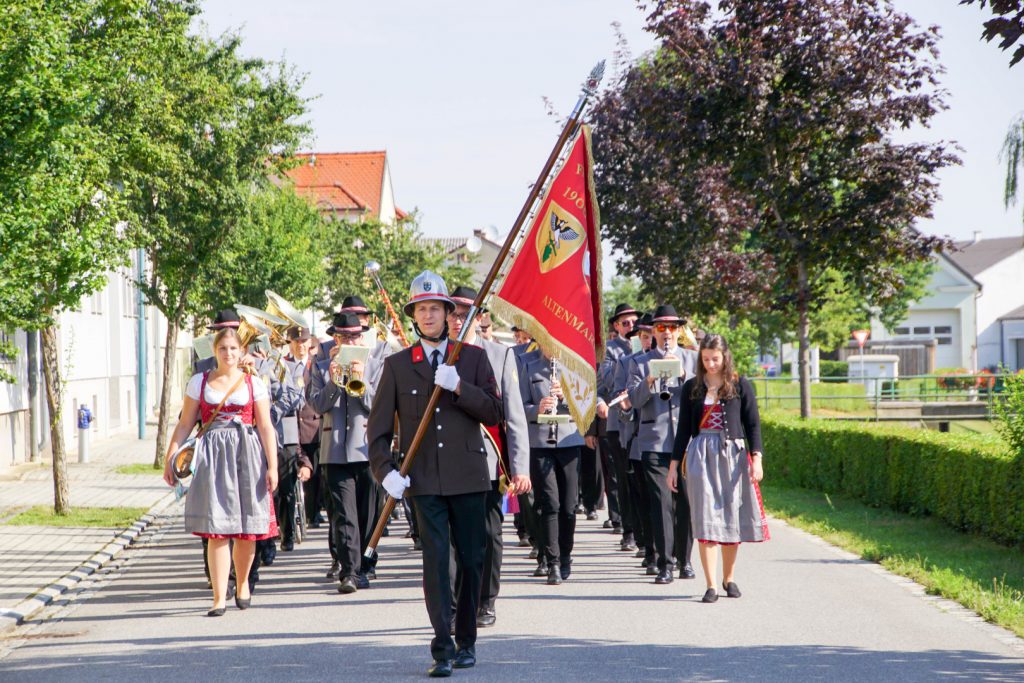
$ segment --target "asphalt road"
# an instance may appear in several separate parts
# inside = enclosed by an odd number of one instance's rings
[[[477,668],[454,672],[457,679],[487,681],[781,681],[804,680],[853,681],[1024,680],[1024,644],[947,603],[923,596],[917,588],[777,521],[772,523],[772,542],[742,547],[737,580],[745,596],[708,605],[699,602],[704,590],[702,579],[655,586],[631,553],[617,552],[617,536],[580,517],[572,578],[558,588],[532,577],[533,563],[522,548],[508,547],[496,627],[480,630]],[[205,617],[211,598],[203,580],[199,541],[184,533],[177,505],[131,547],[78,589],[0,641],[0,681],[18,681],[375,681],[422,680],[430,661],[428,646],[431,633],[422,600],[420,562],[399,521],[383,545],[377,579],[370,589],[343,597],[323,575],[329,563],[324,528],[292,553],[280,553],[273,567],[263,568],[251,610],[242,613],[233,607],[219,620]],[[516,540],[508,524],[507,543]]]

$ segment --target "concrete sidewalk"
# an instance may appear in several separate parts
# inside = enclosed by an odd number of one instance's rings
[[[29,617],[93,571],[134,540],[153,518],[148,514],[129,528],[14,526],[0,524],[0,633]],[[135,434],[118,435],[92,444],[89,464],[78,464],[76,451],[69,454],[68,473],[71,507],[142,507],[155,513],[174,500],[173,492],[164,483],[159,473],[134,475],[117,474],[116,468],[122,465],[153,462],[156,428],[147,429],[148,438],[140,441]],[[22,467],[17,478],[0,481],[0,523],[32,506],[53,504],[53,487],[50,461]]]

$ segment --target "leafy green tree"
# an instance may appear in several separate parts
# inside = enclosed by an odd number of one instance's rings
[[[916,218],[928,216],[938,196],[937,171],[957,161],[944,144],[898,144],[891,138],[895,129],[926,123],[945,105],[939,88],[935,31],[920,29],[885,0],[838,3],[831,0],[720,0],[717,13],[699,0],[666,0],[655,5],[647,28],[660,40],[658,48],[627,71],[594,107],[596,176],[607,235],[629,256],[625,271],[642,277],[660,299],[701,303],[705,310],[722,310],[753,317],[774,314],[795,327],[800,350],[801,415],[810,415],[809,355],[813,317],[830,295],[828,273],[839,272],[844,288],[871,309],[883,309],[900,300],[905,265],[925,261],[948,241],[923,235],[910,228]]]
[[[69,510],[65,447],[61,425],[64,381],[60,373],[55,322],[61,311],[78,309],[81,300],[105,286],[108,272],[126,262],[124,185],[121,170],[131,149],[144,129],[147,65],[159,59],[174,33],[188,22],[190,4],[171,0],[131,0],[61,3],[59,8],[43,0],[9,0],[0,6],[0,155],[0,326],[39,331],[51,433],[55,512],[66,515]]]
[[[324,229],[324,221],[315,208],[288,187],[269,186],[254,196],[250,210],[220,248],[214,268],[210,268],[198,284],[197,295],[210,318],[218,311],[239,303],[266,308],[265,290],[270,289],[301,309],[313,304],[321,290],[324,280],[324,255],[317,241]]]
[[[602,304],[604,320],[608,321],[618,303],[627,303],[642,312],[652,312],[656,304],[652,295],[645,289],[644,284],[640,279],[632,276],[619,274],[612,277],[610,287],[602,293]],[[684,310],[685,306],[680,311]]]
[[[424,270],[431,270],[442,276],[452,289],[458,284],[470,282],[472,271],[466,266],[456,263],[448,264],[442,248],[422,242],[415,214],[389,225],[373,220],[356,222],[332,221],[326,223],[320,242],[325,256],[326,282],[321,301],[322,308],[328,311],[337,310],[347,295],[360,294],[381,320],[387,321],[386,309],[374,283],[364,272],[367,261],[376,261],[381,264],[379,276],[398,314],[402,317],[401,306],[407,299],[411,281]]]
[[[201,284],[236,266],[225,249],[249,215],[261,190],[269,186],[271,177],[282,175],[297,147],[308,133],[308,127],[298,120],[305,112],[305,100],[297,94],[302,81],[284,67],[239,55],[240,38],[231,34],[216,40],[191,35],[167,53],[152,75],[154,111],[149,130],[149,146],[140,148],[129,169],[128,191],[136,240],[145,247],[151,268],[145,281],[139,283],[148,301],[158,308],[168,320],[156,449],[154,464],[159,465],[166,449],[172,375],[178,332],[190,317],[208,312]]]

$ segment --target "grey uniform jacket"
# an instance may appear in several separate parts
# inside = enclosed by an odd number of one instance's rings
[[[612,408],[609,412],[614,411],[618,412],[619,430],[619,443],[625,449],[629,449],[628,454],[630,460],[639,460],[638,442],[635,438],[639,422],[636,409],[632,407],[627,411],[622,409],[622,403]],[[616,365],[614,376],[614,391],[616,395],[626,390],[634,359],[641,354],[631,354],[620,357]]]
[[[616,397],[620,392],[615,389],[615,378],[620,359],[631,353],[631,347],[628,341],[620,337],[607,342],[605,358],[598,368],[597,379],[597,389],[599,399],[603,400],[606,404]],[[606,432],[615,432],[620,430],[619,410],[613,407],[608,413]]]
[[[697,355],[695,351],[675,347],[671,353],[681,360],[685,377],[678,377],[668,381],[668,387],[671,397],[667,401],[660,398],[658,383],[652,388],[648,387],[646,379],[650,373],[649,361],[666,357],[662,350],[655,349],[635,357],[632,364],[627,386],[630,401],[638,411],[639,429],[636,439],[640,452],[671,453],[680,411],[682,385],[685,380],[695,376]]]
[[[498,342],[489,341],[478,337],[474,343],[485,351],[495,377],[499,394],[502,400],[504,429],[506,439],[507,459],[511,471],[507,473],[509,477],[520,475],[529,476],[529,457],[530,441],[525,411],[520,391],[519,371],[515,353],[512,348]],[[485,438],[488,468],[493,482],[498,479],[498,454],[490,440]]]
[[[557,425],[554,430],[557,440],[555,444],[546,443],[551,430],[551,425],[537,423],[540,400],[550,395],[551,382],[550,361],[538,351],[521,356],[520,390],[529,427],[529,439],[531,449],[546,449],[575,447],[584,445],[584,439],[580,434],[574,421],[570,418],[570,422]],[[564,401],[560,403],[558,412],[568,414]]]
[[[353,397],[331,380],[329,367],[331,360],[328,354],[323,357],[317,356],[317,361],[311,365],[305,393],[306,400],[313,409],[322,415],[322,427],[319,460],[321,464],[338,465],[368,462],[367,422],[373,399],[375,383],[369,378],[375,374],[380,375],[377,366],[380,362],[368,357],[364,370],[365,392],[362,397]]]

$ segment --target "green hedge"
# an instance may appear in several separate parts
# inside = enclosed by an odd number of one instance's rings
[[[802,421],[795,417],[768,415],[762,417],[766,468],[768,475],[794,485],[826,492],[843,492],[871,504],[914,514],[928,514],[943,519],[957,529],[975,531],[1005,544],[1024,545],[1024,457],[1011,458],[1004,443],[994,436],[939,433],[931,430],[883,425],[822,420]]]

